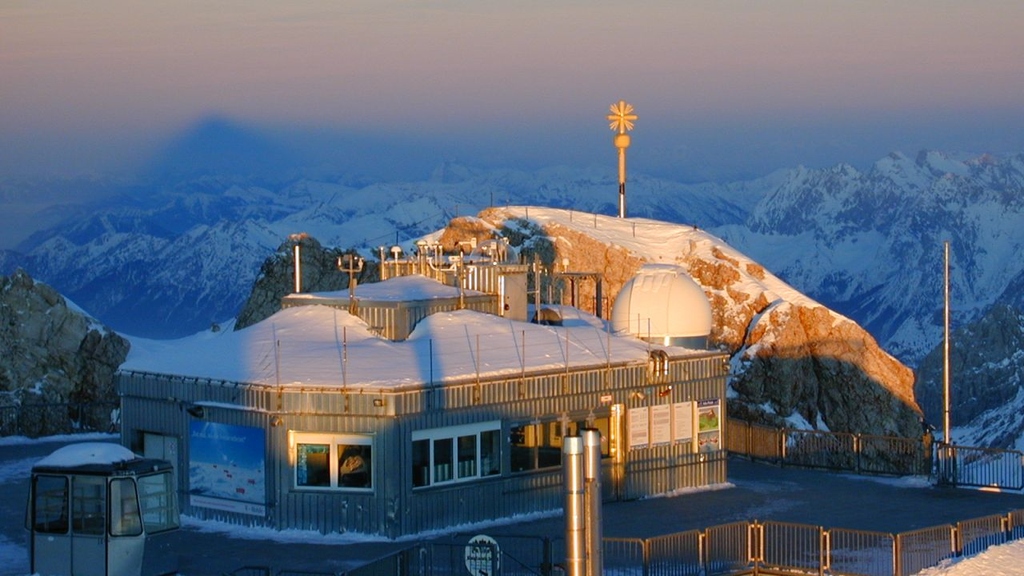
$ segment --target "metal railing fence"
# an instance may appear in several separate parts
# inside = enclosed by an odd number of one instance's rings
[[[739,576],[752,574],[856,576],[909,576],[950,558],[973,556],[994,545],[1001,544],[1024,536],[1020,521],[1024,519],[1024,510],[1016,510],[1007,514],[987,516],[960,522],[955,525],[942,525],[896,534],[768,521],[737,522],[643,540],[605,539],[604,553],[607,559],[610,553],[620,560],[608,574],[655,576]],[[619,552],[628,541],[629,555]]]
[[[986,487],[1010,490],[1024,490],[1024,453],[1017,450],[971,447],[941,444],[936,445],[935,454],[936,464],[935,475],[938,483],[945,485],[972,487]]]
[[[1024,451],[952,445],[931,442],[930,436],[911,438],[780,428],[775,428],[731,418],[727,420],[726,447],[729,452],[752,459],[781,465],[864,473],[903,476],[911,475],[931,476],[937,484],[951,486],[989,488],[1020,491],[1024,489]]]
[[[726,447],[729,452],[756,460],[782,465],[876,474],[905,475],[929,475],[932,467],[932,447],[926,438],[911,438],[771,427],[730,418],[727,420]]]
[[[119,401],[111,402],[79,402],[24,404],[16,404],[0,406],[0,436],[25,436],[34,438],[44,436],[88,432],[118,432],[120,425],[119,411],[120,407]]]
[[[895,536],[891,533],[832,528],[822,533],[826,540],[824,547],[825,556],[824,567],[833,574],[854,575],[862,576],[880,574],[896,574]]]
[[[742,576],[760,574],[787,576],[910,576],[950,558],[973,556],[992,546],[1021,538],[1024,534],[1024,508],[1001,515],[986,516],[959,522],[954,525],[939,525],[896,534],[769,521],[742,521],[644,539],[634,538],[604,538],[602,550],[605,576]],[[409,575],[430,576],[466,573],[467,543],[448,541],[419,543],[358,568],[344,572],[339,576],[388,576]],[[552,539],[531,536],[520,537],[498,536],[502,544],[479,555],[481,573],[496,576],[562,576],[564,551],[556,554]],[[232,576],[293,576],[301,573],[246,567],[233,572]],[[527,556],[516,557],[500,550],[507,543],[509,548]],[[525,543],[518,548],[512,543],[516,538]]]

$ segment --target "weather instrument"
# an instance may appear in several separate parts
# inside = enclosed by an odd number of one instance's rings
[[[626,150],[630,144],[630,138],[628,131],[632,130],[637,119],[633,106],[622,100],[620,101],[610,106],[610,113],[607,117],[610,129],[616,132],[613,141],[615,146],[618,150],[619,182],[619,191],[618,214],[619,218],[626,218],[625,184],[626,178]]]

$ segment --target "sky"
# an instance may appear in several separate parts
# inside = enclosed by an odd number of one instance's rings
[[[867,164],[896,149],[912,154],[924,148],[958,152],[1016,153],[1024,149],[1024,78],[1018,60],[1024,52],[1024,3],[1011,0],[810,1],[668,0],[607,1],[373,0],[249,0],[149,2],[130,0],[5,0],[0,7],[0,175],[27,176],[140,172],[158,165],[169,148],[212,118],[304,146],[297,154],[372,164],[378,173],[413,178],[445,159],[483,167],[616,164],[606,113],[621,98],[634,105],[639,117],[628,154],[631,169],[692,181],[740,179],[795,165]]]

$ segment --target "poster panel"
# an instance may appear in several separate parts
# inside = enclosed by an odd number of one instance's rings
[[[641,407],[639,408],[630,408],[628,411],[629,449],[647,448],[649,444],[649,411],[648,407]]]
[[[190,505],[258,516],[266,516],[265,449],[265,431],[261,428],[224,424],[194,419],[190,425],[189,468]]]
[[[686,401],[673,404],[674,434],[674,442],[684,442],[693,440],[693,409],[694,403],[690,401]]]
[[[652,446],[662,446],[670,444],[672,439],[671,434],[671,428],[672,406],[669,404],[663,404],[650,407],[650,425],[651,435],[650,442]]]
[[[721,408],[719,400],[704,400],[699,402],[697,410],[698,418],[698,435],[699,451],[704,452],[711,452],[720,450],[721,446]]]

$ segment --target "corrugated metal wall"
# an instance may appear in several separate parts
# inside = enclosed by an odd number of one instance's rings
[[[295,389],[126,372],[120,375],[122,402],[122,433],[125,444],[135,447],[143,431],[180,438],[178,470],[188,470],[189,406],[202,405],[207,419],[213,422],[261,428],[266,431],[267,526],[331,532],[358,532],[392,537],[532,512],[558,510],[563,504],[560,468],[512,474],[507,440],[512,425],[542,420],[581,420],[616,403],[629,408],[676,402],[725,398],[725,354],[710,353],[669,359],[668,393],[665,379],[653,377],[648,363],[631,363],[483,381],[472,379],[440,386],[372,389]],[[502,421],[502,476],[466,482],[412,489],[412,432],[496,420]],[[373,493],[295,490],[287,431],[373,435]],[[626,451],[625,483],[619,496],[629,499],[683,488],[725,482],[725,452],[694,454],[690,443]],[[179,474],[185,514],[245,524],[260,520],[256,517],[187,506],[188,474]],[[605,496],[612,497],[611,461],[605,463]]]

